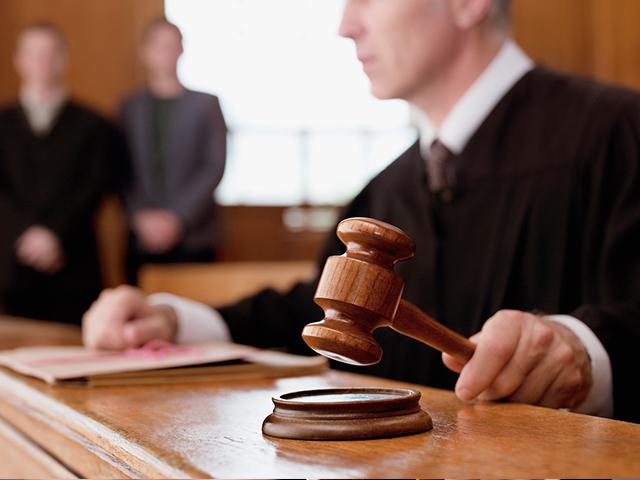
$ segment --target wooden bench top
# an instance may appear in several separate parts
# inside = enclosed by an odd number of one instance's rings
[[[270,397],[287,391],[342,386],[408,386],[376,378],[333,371],[317,376],[267,380],[109,388],[51,387],[41,382],[0,369],[0,417],[39,445],[72,472],[85,477],[157,477],[346,478],[419,477],[464,478],[499,477],[504,478],[619,477],[640,475],[640,425],[518,404],[494,403],[463,404],[452,392],[411,385],[422,392],[421,406],[433,417],[434,429],[426,433],[399,438],[358,441],[327,442],[286,440],[266,437],[261,434],[261,422],[274,408]],[[77,342],[80,336],[70,328],[66,339],[60,338],[60,327],[43,323],[37,328],[28,323],[30,333],[45,342],[48,332],[59,342]],[[16,335],[18,320],[0,320],[0,336],[6,348],[10,335]],[[19,344],[22,334],[14,338]]]

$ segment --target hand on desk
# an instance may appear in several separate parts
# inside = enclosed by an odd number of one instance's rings
[[[60,242],[56,234],[46,227],[39,225],[35,225],[28,228],[18,239],[15,246],[18,260],[25,265],[29,266],[41,272],[51,274],[56,273],[64,267],[65,263],[64,253]]]
[[[173,341],[177,331],[177,319],[175,311],[169,306],[150,306],[147,302],[146,296],[139,290],[129,286],[121,286],[115,289],[105,289],[83,318],[83,342],[88,348],[97,349],[119,350],[138,347],[154,339]]]
[[[478,345],[470,361],[464,366],[445,353],[442,358],[447,367],[460,374],[456,387],[456,395],[463,400],[478,398],[482,400],[507,399],[511,401],[560,408],[572,408],[580,404],[586,397],[592,385],[591,363],[585,347],[571,330],[545,318],[521,311],[503,310],[498,312],[484,324],[482,331],[470,338]]]

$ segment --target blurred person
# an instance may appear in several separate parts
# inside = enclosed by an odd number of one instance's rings
[[[384,352],[381,363],[357,371],[440,388],[453,388],[461,400],[508,400],[640,422],[635,350],[640,334],[640,264],[637,251],[640,240],[640,94],[536,66],[511,38],[509,0],[347,0],[339,33],[353,40],[375,97],[407,99],[421,114],[420,139],[365,187],[345,210],[344,217],[373,217],[399,226],[416,241],[416,259],[398,264],[396,270],[405,282],[403,297],[449,327],[471,337],[478,347],[466,366],[388,328],[375,332]],[[218,339],[264,347],[285,346],[294,352],[308,351],[299,337],[304,324],[321,319],[324,313],[312,301],[317,281],[298,285],[285,295],[268,290],[218,310],[164,293],[147,297],[128,286],[105,292],[85,316],[83,330],[85,344],[94,348],[121,349],[159,338],[185,343]],[[321,259],[343,253],[345,248],[332,233]]]
[[[113,130],[99,115],[70,99],[64,80],[68,59],[67,43],[62,32],[53,25],[42,23],[28,26],[18,35],[14,59],[14,65],[21,82],[19,100],[0,109],[0,295],[7,314],[35,318],[79,323],[83,312],[100,293],[101,284],[93,222],[96,209],[105,189],[108,157]]]
[[[217,96],[187,89],[180,83],[177,73],[178,61],[183,52],[181,31],[176,26],[161,18],[149,24],[143,36],[141,48],[141,60],[148,76],[145,88],[125,100],[122,109],[122,125],[127,137],[132,160],[130,184],[125,188],[125,198],[131,231],[127,259],[127,272],[129,283],[136,284],[138,267],[146,263],[202,262],[214,260],[216,243],[220,240],[221,234],[214,197],[214,190],[222,179],[226,158],[226,125]]]

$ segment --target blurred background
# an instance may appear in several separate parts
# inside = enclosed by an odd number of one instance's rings
[[[332,228],[339,208],[350,200],[363,185],[416,139],[412,112],[403,101],[378,101],[368,94],[367,81],[355,57],[351,41],[336,36],[343,0],[1,0],[0,9],[0,102],[16,98],[19,86],[12,62],[16,35],[25,25],[42,20],[58,25],[68,36],[70,59],[67,82],[74,97],[113,119],[124,95],[143,83],[144,74],[137,53],[144,26],[163,15],[182,30],[185,52],[179,64],[179,76],[185,87],[218,95],[228,128],[226,172],[215,194],[222,213],[223,236],[217,256],[218,261],[314,261],[326,232]],[[525,51],[539,63],[640,89],[640,0],[514,0],[514,35]],[[95,220],[105,286],[123,283],[127,229],[119,199],[114,194],[104,201]]]

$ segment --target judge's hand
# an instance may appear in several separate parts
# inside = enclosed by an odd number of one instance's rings
[[[64,253],[60,242],[56,234],[46,227],[39,225],[30,226],[16,241],[16,254],[19,261],[24,264],[44,273],[52,274],[57,272],[63,268],[65,264]]]
[[[177,330],[177,319],[175,311],[171,307],[162,305],[152,306],[147,303],[146,296],[139,290],[129,286],[121,286],[114,289],[105,289],[84,316],[82,324],[83,340],[86,347],[93,349],[119,350],[138,347],[154,339],[174,341]]]
[[[556,408],[574,408],[586,398],[592,384],[591,362],[584,346],[571,330],[557,323],[539,316],[519,311],[504,310],[498,312],[484,324],[482,331],[470,338],[477,344],[475,353],[466,365],[462,365],[447,354],[443,354],[443,361],[447,367],[460,374],[455,391],[460,399],[467,401],[477,398],[481,400],[496,400],[501,399]]]
[[[180,241],[183,235],[183,226],[179,217],[174,213],[168,210],[160,209],[145,209],[139,211],[134,215],[133,222],[134,231],[143,248],[149,253],[154,254],[163,254],[168,252],[174,248]]]

